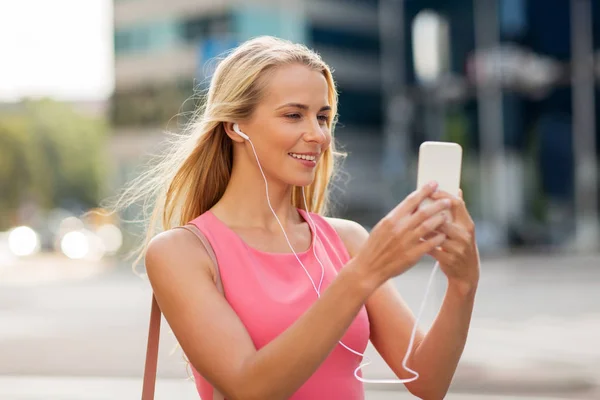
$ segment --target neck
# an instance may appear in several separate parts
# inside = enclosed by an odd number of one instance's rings
[[[238,166],[234,164],[231,177],[226,190],[219,202],[213,208],[213,212],[216,214],[230,226],[251,227],[260,228],[270,231],[280,231],[280,227],[273,215],[274,211],[284,228],[290,223],[298,222],[300,218],[296,209],[291,202],[292,186],[272,179],[267,176],[269,201],[273,210],[269,206],[264,179],[256,165]]]

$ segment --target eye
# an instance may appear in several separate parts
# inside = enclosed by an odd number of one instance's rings
[[[320,115],[317,117],[319,121],[326,124],[327,122],[328,124],[329,119],[330,118],[326,115]]]
[[[287,114],[286,117],[292,119],[300,119],[301,117],[301,115],[297,113],[293,113],[291,114]]]

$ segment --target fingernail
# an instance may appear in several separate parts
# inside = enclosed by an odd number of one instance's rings
[[[443,201],[443,205],[445,205],[447,207],[451,205],[451,200],[449,199],[443,199],[445,200],[441,200]]]
[[[432,188],[436,188],[438,185],[439,184],[435,181],[431,181],[430,183],[429,181],[429,186]]]

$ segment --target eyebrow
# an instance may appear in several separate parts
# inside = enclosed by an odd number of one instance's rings
[[[304,110],[308,110],[309,106],[304,104],[298,103],[287,103],[277,108],[277,110],[287,107],[291,107],[300,109]],[[329,111],[331,110],[331,106],[326,105],[328,106],[324,106],[319,110],[320,112],[325,111]]]

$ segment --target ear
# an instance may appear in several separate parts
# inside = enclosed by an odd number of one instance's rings
[[[225,132],[230,139],[235,142],[239,143],[243,143],[245,140],[239,134],[234,131],[233,127],[234,123],[232,122],[223,122],[223,125]],[[240,130],[244,131],[242,129],[240,126]]]

